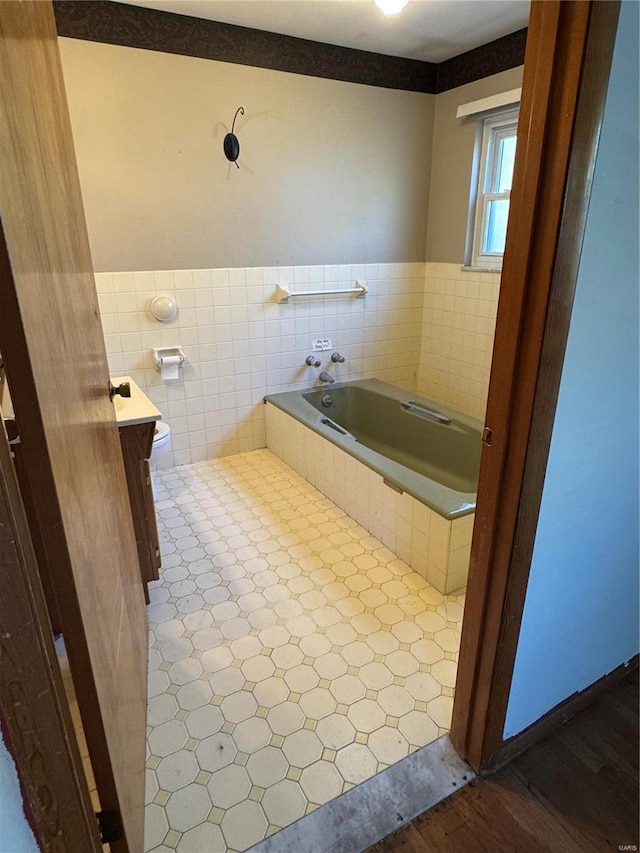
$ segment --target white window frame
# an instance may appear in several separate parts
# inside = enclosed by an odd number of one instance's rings
[[[476,175],[475,186],[472,186],[470,228],[472,228],[472,240],[468,240],[471,250],[466,264],[475,268],[498,270],[502,268],[503,253],[492,253],[483,251],[482,243],[484,238],[487,213],[490,201],[499,200],[510,200],[510,191],[499,193],[490,192],[498,166],[499,143],[501,139],[517,135],[518,109],[511,109],[487,117],[479,123],[482,128],[480,155]]]

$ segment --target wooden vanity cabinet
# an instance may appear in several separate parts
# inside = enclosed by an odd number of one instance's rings
[[[158,579],[161,563],[159,539],[153,497],[149,464],[153,443],[155,421],[127,425],[119,427],[119,432],[139,558],[142,578],[144,585],[145,597],[148,603],[147,582]]]

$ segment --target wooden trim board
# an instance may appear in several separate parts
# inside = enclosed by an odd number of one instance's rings
[[[523,731],[505,741],[502,747],[495,769],[499,769],[525,750],[582,711],[598,699],[601,695],[615,686],[618,682],[639,668],[640,655],[637,655],[627,663],[619,666],[611,672],[603,676],[588,687],[573,694],[560,703]]]
[[[504,725],[540,504],[591,184],[593,164],[609,74],[619,7],[617,2],[534,0],[526,55],[515,174],[500,297],[486,423],[493,433],[493,444],[483,449],[467,599],[451,734],[454,745],[477,772],[489,772],[496,767],[502,749]]]
[[[16,764],[22,788],[29,803],[32,826],[41,850],[59,853],[70,851],[102,851],[101,844],[60,672],[38,570],[5,432],[0,424],[0,579],[2,587],[0,598],[0,659],[0,712]]]
[[[42,532],[38,522],[38,515],[35,508],[34,498],[27,470],[24,464],[21,442],[13,445],[13,461],[25,513],[30,532],[31,542],[35,555],[53,633],[57,635],[62,633],[62,623],[55,595],[55,585],[52,579],[54,574],[49,563],[47,551],[44,545]],[[12,436],[8,431],[10,441]]]
[[[437,85],[436,94],[473,82],[523,64],[524,60],[528,29],[525,28],[442,62],[437,65]]]

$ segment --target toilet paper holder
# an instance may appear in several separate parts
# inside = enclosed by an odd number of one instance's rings
[[[163,359],[179,357],[179,365],[182,366],[185,361],[185,356],[182,348],[179,344],[178,346],[172,347],[153,348],[155,368],[160,372],[163,361]]]

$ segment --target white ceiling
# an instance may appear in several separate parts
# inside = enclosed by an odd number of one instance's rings
[[[392,17],[386,16],[375,6],[373,0],[119,0],[135,5],[203,18],[384,54],[428,61],[439,62],[527,26],[530,0],[411,0],[400,14]]]

